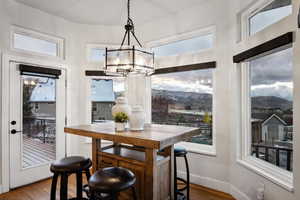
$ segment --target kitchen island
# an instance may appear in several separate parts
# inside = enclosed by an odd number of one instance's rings
[[[71,134],[88,137],[92,137],[92,151],[93,171],[106,167],[117,166],[126,168],[134,172],[137,178],[136,187],[139,200],[161,200],[174,199],[174,173],[173,169],[174,159],[174,144],[193,136],[199,134],[199,129],[187,127],[170,125],[162,125],[152,124],[148,126],[142,131],[132,131],[128,130],[123,132],[116,132],[114,123],[108,122],[106,123],[94,124],[65,127],[65,132]],[[132,199],[130,191],[120,193],[120,199]],[[112,145],[101,147],[101,140],[113,141]]]

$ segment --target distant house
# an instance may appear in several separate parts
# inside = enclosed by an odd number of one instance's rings
[[[96,122],[99,120],[111,120],[113,119],[112,114],[112,107],[115,103],[115,94],[113,90],[113,82],[112,80],[100,79],[94,79],[92,82],[91,88],[91,92],[92,112],[92,122]]]
[[[275,113],[268,118],[266,119],[262,122],[262,141],[267,142],[265,143],[270,143],[274,141],[282,141],[285,139],[285,135],[286,135],[284,130],[287,125],[287,123],[277,115]]]
[[[50,117],[55,117],[56,113],[56,106],[55,102],[56,96],[56,91],[55,80],[53,79],[47,79],[47,81],[45,82],[40,82],[36,85],[31,94],[29,102],[32,108],[32,112],[35,117],[47,116]]]

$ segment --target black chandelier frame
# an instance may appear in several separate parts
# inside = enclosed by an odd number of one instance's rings
[[[130,16],[130,0],[127,0],[127,9],[128,13],[127,24],[123,27],[125,27],[125,32],[120,48],[116,49],[111,49],[105,48],[105,72],[109,73],[109,69],[110,67],[114,67],[131,66],[131,68],[129,69],[117,69],[117,74],[119,74],[122,76],[126,76],[128,73],[133,72],[136,67],[140,67],[145,68],[149,70],[152,70],[152,73],[154,73],[154,54],[155,53],[144,50],[136,48],[134,44],[131,49],[131,34],[139,46],[140,48],[144,48],[136,36],[135,34],[135,30],[133,21]],[[121,64],[123,63],[117,64],[108,64],[108,54],[112,52],[121,52],[123,51],[132,52],[132,59],[131,63]],[[137,52],[148,55],[148,56],[152,56],[152,66],[146,65],[141,65],[136,63],[136,52]],[[126,41],[127,38],[127,45],[124,49],[124,44]],[[151,74],[147,74],[145,75],[149,75]]]

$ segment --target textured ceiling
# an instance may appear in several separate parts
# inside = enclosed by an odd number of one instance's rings
[[[126,21],[127,12],[126,9],[127,0],[14,0],[18,2],[43,11],[53,15],[58,16],[70,21],[83,24],[104,25],[123,25]],[[131,7],[132,9],[131,14],[134,21],[139,24],[173,15],[182,10],[183,10],[200,4],[207,0],[131,0]]]

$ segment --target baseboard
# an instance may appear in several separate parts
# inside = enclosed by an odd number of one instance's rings
[[[235,199],[240,200],[251,200],[250,198],[239,190],[235,186],[231,185],[230,189],[230,193]]]
[[[229,194],[230,192],[230,184],[226,182],[217,180],[212,178],[206,177],[202,177],[194,174],[190,174],[190,182],[196,184],[196,185],[200,185],[205,187],[210,188],[215,190],[224,192]],[[182,178],[185,178],[186,176],[186,172],[180,171],[178,171],[178,176]]]
[[[0,186],[0,194],[2,194],[3,193],[2,186],[1,184]]]
[[[222,181],[207,177],[202,177],[194,174],[190,174],[190,182],[196,185],[199,185],[199,187],[203,186],[209,190],[209,189],[213,189],[209,192],[211,192],[218,195],[219,190],[220,191],[219,196],[222,195],[226,195],[224,196],[230,197],[230,195],[236,199],[237,200],[250,200],[250,198],[242,192],[239,189],[227,182]],[[179,177],[184,178],[186,177],[186,173],[182,171],[179,171],[177,172]]]

